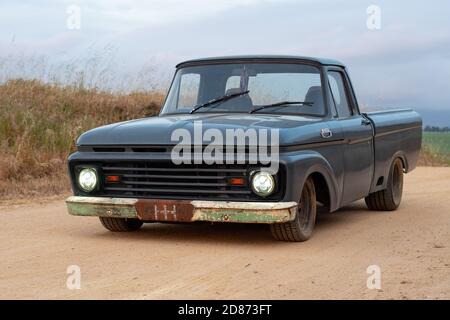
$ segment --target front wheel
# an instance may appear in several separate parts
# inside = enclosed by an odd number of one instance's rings
[[[308,240],[311,237],[315,224],[317,212],[316,203],[316,195],[314,183],[310,176],[306,181],[301,192],[300,201],[297,208],[297,212],[294,220],[286,223],[280,223],[269,225],[273,236],[276,240],[284,241],[299,242]]]
[[[142,226],[143,222],[137,219],[123,218],[115,218],[103,217],[99,217],[100,220],[103,226],[110,231],[115,232],[125,232],[136,231]]]
[[[391,211],[397,209],[401,202],[403,187],[403,164],[401,159],[397,158],[392,164],[390,170],[387,184],[387,188],[383,190],[369,194],[365,199],[366,204],[370,210],[387,211]]]

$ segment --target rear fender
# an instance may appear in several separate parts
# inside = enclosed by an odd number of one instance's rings
[[[397,152],[393,154],[388,163],[384,166],[383,177],[384,177],[383,182],[381,185],[377,185],[379,177],[377,179],[376,176],[373,180],[370,192],[371,193],[386,189],[389,175],[392,164],[393,163],[395,159],[399,158],[402,160],[403,166],[405,172],[409,172],[410,170],[409,164],[407,158],[407,157],[403,151],[397,151]]]

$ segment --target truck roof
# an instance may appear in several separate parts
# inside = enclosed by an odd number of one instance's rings
[[[184,67],[189,66],[210,64],[223,63],[230,63],[253,62],[288,62],[311,62],[316,64],[327,65],[331,65],[345,67],[343,63],[339,61],[331,59],[314,57],[297,56],[283,55],[244,55],[240,56],[233,56],[211,57],[196,59],[188,60],[180,63],[176,65],[176,68]]]

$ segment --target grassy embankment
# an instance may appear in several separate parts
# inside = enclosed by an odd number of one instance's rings
[[[64,87],[53,85],[47,85],[37,81],[14,80],[0,85],[0,200],[11,198],[25,198],[34,196],[60,194],[69,191],[69,186],[66,171],[66,160],[68,155],[75,150],[74,146],[76,138],[84,131],[105,124],[157,114],[164,96],[157,92],[138,92],[127,94],[117,94],[79,87],[71,86]]]
[[[75,86],[65,86],[49,85],[36,81],[13,80],[0,85],[0,200],[23,198],[46,195],[55,195],[69,192],[69,185],[66,170],[66,160],[68,155],[75,150],[74,145],[76,139],[83,131],[105,124],[157,114],[164,96],[157,92],[137,92],[129,94],[121,94],[101,91]],[[450,134],[425,133],[423,153],[420,160],[420,165],[450,165]]]

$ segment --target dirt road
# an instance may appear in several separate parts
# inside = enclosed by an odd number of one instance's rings
[[[360,299],[385,298],[450,298],[450,168],[428,168],[422,167],[406,176],[403,203],[397,212],[372,212],[367,210],[363,202],[358,202],[334,214],[321,216],[312,239],[304,243],[286,243],[273,241],[266,226],[257,226],[222,224],[218,225],[179,225],[147,224],[139,232],[128,234],[115,234],[105,231],[96,218],[73,217],[67,214],[63,200],[35,206],[4,207],[0,209],[0,298],[115,298],[119,299],[200,298],[251,298],[255,299],[352,298]],[[81,290],[68,290],[66,285],[68,265],[79,265],[81,272]],[[381,270],[381,290],[366,288],[368,265],[378,265]]]

